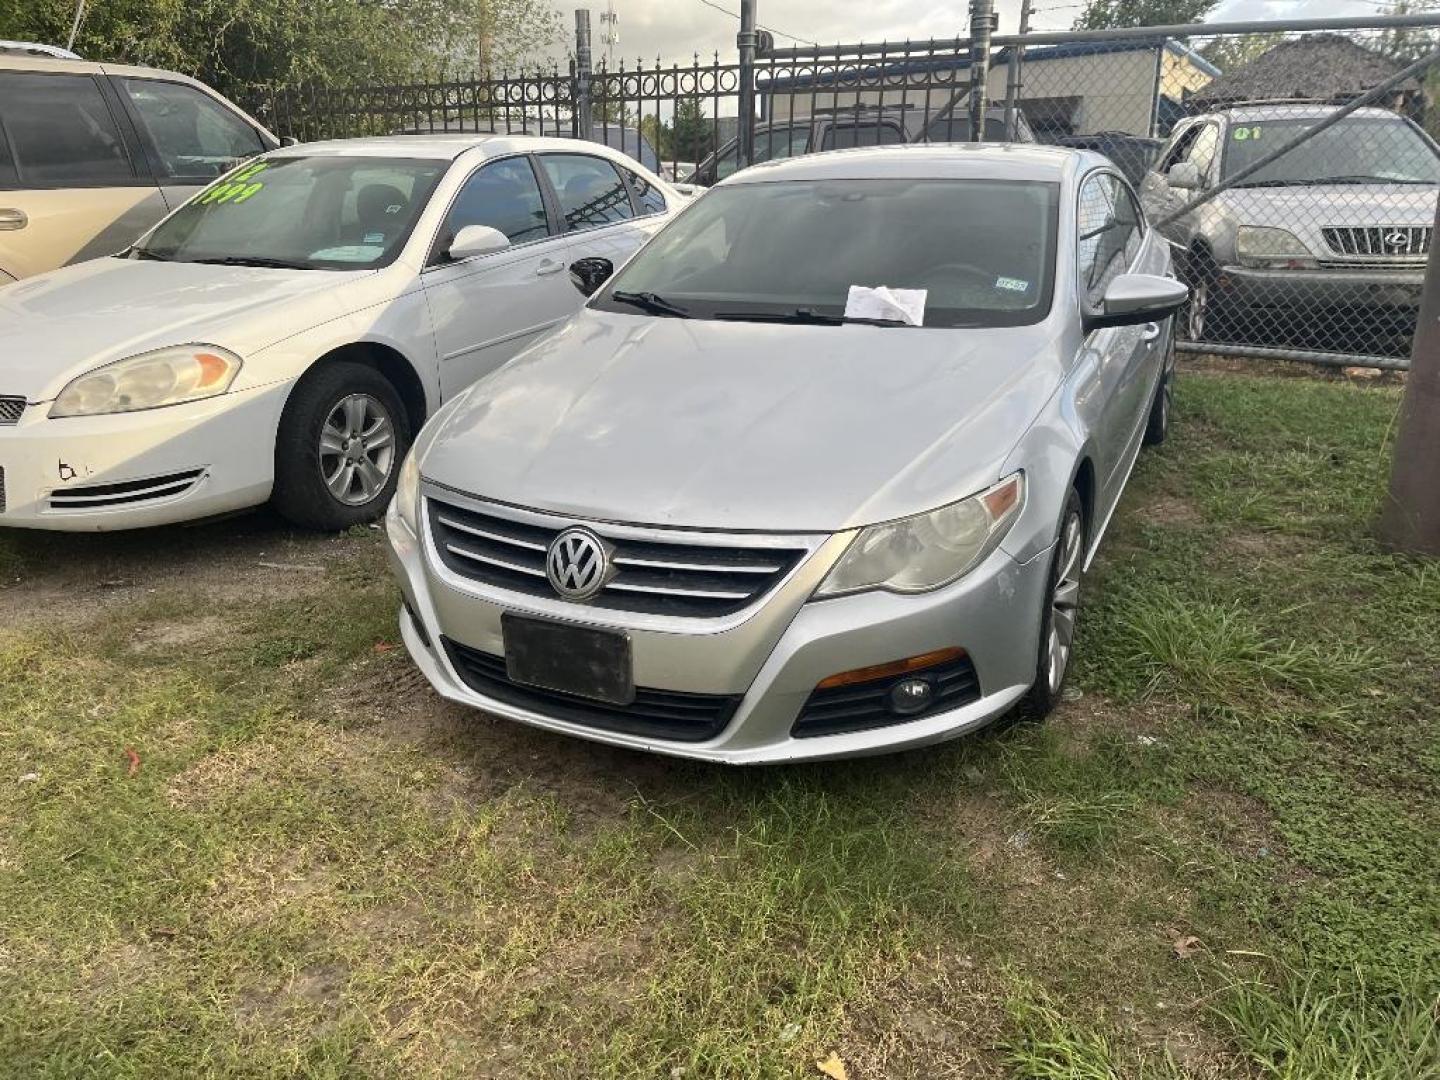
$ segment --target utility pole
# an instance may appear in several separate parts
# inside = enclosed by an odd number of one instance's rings
[[[592,60],[590,11],[586,9],[575,9],[576,41],[576,63],[574,121],[576,129],[574,133],[576,138],[587,139],[592,138],[592,95],[591,86]]]
[[[1394,456],[1388,496],[1381,521],[1381,541],[1397,552],[1440,557],[1440,201],[1437,201],[1436,221],[1430,245],[1426,272]]]
[[[1011,47],[1008,65],[1006,106],[1004,119],[1006,142],[1013,142],[1017,140],[1018,128],[1017,116],[1019,95],[1022,85],[1021,79],[1024,45],[1016,45]],[[1018,33],[1022,36],[1028,33],[1030,28],[1031,0],[1022,0],[1019,18]]]
[[[995,14],[992,0],[972,0],[970,11],[970,30],[971,38],[970,61],[970,106],[971,142],[983,141],[985,115],[988,102],[988,81],[991,37],[995,29]]]
[[[738,125],[740,167],[748,167],[754,162],[755,110],[755,63],[758,40],[757,27],[756,0],[740,0],[740,29],[737,35],[737,46],[739,54]]]

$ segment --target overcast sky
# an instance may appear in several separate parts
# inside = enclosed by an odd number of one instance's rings
[[[775,31],[778,45],[888,40],[950,36],[963,32],[969,3],[926,0],[758,0],[759,23]],[[733,56],[738,19],[707,5],[706,0],[614,0],[620,39],[613,56],[630,64],[639,56],[649,64],[658,56],[666,62],[688,62],[698,49],[704,61],[719,49],[723,60]],[[1210,20],[1269,19],[1375,14],[1373,0],[1224,0]],[[1067,29],[1081,6],[1073,0],[1036,0],[1035,28]],[[1020,0],[997,0],[1002,32],[1015,32]],[[600,40],[604,27],[598,18],[606,6],[589,0],[597,60],[605,52]],[[567,28],[573,27],[573,11],[581,3],[554,0],[565,15]],[[719,7],[738,13],[738,0],[712,0]],[[784,35],[806,39],[799,43]]]

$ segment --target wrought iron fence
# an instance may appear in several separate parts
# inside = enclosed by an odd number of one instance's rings
[[[1412,334],[1440,176],[1440,14],[993,36],[988,46],[966,37],[790,49],[742,49],[739,59],[590,67],[588,15],[577,11],[577,49],[569,69],[419,85],[266,90],[248,103],[281,134],[304,139],[406,132],[500,132],[585,137],[617,147],[666,177],[707,186],[754,162],[845,147],[915,142],[1034,142],[1100,151],[1128,177],[1146,220],[1176,245],[1177,265],[1196,297],[1182,323],[1182,348],[1237,355],[1403,367]]]

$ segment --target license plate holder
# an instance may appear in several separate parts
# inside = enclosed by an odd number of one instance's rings
[[[502,638],[508,678],[515,683],[612,704],[629,705],[635,700],[631,643],[628,634],[575,624],[534,618],[506,612],[501,617]]]

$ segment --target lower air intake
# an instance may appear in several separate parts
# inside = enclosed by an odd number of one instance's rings
[[[197,485],[205,474],[204,468],[137,480],[105,484],[72,486],[52,492],[49,498],[49,508],[53,511],[77,511],[137,506],[171,499],[187,493]]]

